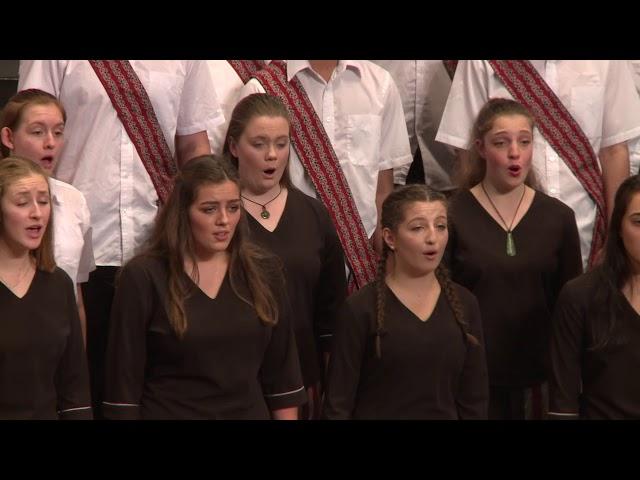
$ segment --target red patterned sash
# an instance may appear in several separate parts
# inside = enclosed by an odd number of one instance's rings
[[[452,79],[453,79],[457,66],[458,62],[458,60],[442,60],[444,66],[451,80]]]
[[[606,233],[606,205],[604,195],[604,188],[597,155],[585,134],[577,122],[531,63],[526,60],[491,60],[490,63],[494,71],[514,98],[528,108],[534,116],[538,128],[545,138],[567,165],[596,204],[597,211],[589,258],[589,266],[593,265],[595,256],[604,244]]]
[[[246,84],[250,78],[254,77],[257,72],[266,66],[266,63],[262,60],[228,60],[228,62],[234,69],[244,84]]]
[[[135,147],[149,175],[161,202],[165,203],[172,189],[174,175],[178,172],[169,147],[162,131],[147,93],[128,60],[112,60],[100,61],[90,60],[89,62],[105,89],[128,135]]]
[[[291,118],[291,131],[292,143],[322,202],[328,210],[335,225],[346,257],[354,276],[357,289],[376,279],[377,258],[367,236],[350,189],[333,148],[320,119],[317,114],[303,87],[297,78],[287,81],[286,66],[283,61],[273,61],[270,65],[257,72],[254,77],[260,82],[268,93],[280,98],[287,107]]]

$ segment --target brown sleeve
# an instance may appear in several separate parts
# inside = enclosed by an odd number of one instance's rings
[[[347,295],[347,285],[343,250],[337,233],[327,212],[321,211],[319,217],[325,237],[325,244],[323,249],[322,270],[316,286],[316,292],[314,310],[315,331],[320,349],[324,353],[330,353],[337,314]]]
[[[576,290],[573,282],[565,286],[561,291],[552,320],[550,347],[551,370],[549,380],[549,418],[557,419],[576,418],[579,412],[579,398],[581,386],[581,357],[583,348],[582,341],[584,330],[584,313],[576,296],[582,294]],[[586,296],[586,291],[581,293]]]
[[[146,325],[152,313],[152,292],[151,279],[139,263],[130,263],[121,270],[112,306],[109,337],[106,358],[106,372],[105,399],[102,406],[105,417],[111,419],[140,419],[140,406],[144,381],[144,372],[146,356]]]
[[[65,275],[63,279],[66,283],[65,287],[69,316],[69,333],[63,354],[55,375],[55,383],[57,398],[57,411],[60,419],[93,419],[90,397],[90,393],[87,360],[83,342],[78,311],[75,298],[74,287],[70,278]]]
[[[299,361],[298,353],[292,326],[292,314],[290,305],[283,288],[278,293],[279,320],[276,326],[272,328],[271,337],[264,356],[259,375],[265,401],[271,411],[303,405],[307,400],[307,395],[303,384]]]
[[[478,341],[478,345],[467,342],[466,354],[463,371],[460,377],[456,402],[459,419],[487,419],[488,413],[489,390],[488,375],[485,353],[485,349],[479,305],[475,297],[465,291],[464,295],[459,294],[465,306],[465,320],[468,324],[470,332]]]
[[[353,309],[351,302],[347,301],[340,310],[337,320],[329,367],[322,417],[331,420],[348,419],[352,418],[360,376],[361,369],[368,339],[370,334],[366,316],[361,314]]]

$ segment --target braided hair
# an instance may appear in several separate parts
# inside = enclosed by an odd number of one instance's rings
[[[406,185],[393,191],[385,200],[382,205],[381,222],[382,228],[387,228],[392,231],[396,231],[399,225],[404,219],[407,206],[415,202],[441,202],[446,208],[447,204],[446,197],[442,194],[431,189],[425,185]],[[377,359],[382,357],[381,344],[381,339],[386,333],[384,326],[384,314],[386,302],[386,284],[385,280],[388,260],[391,250],[387,244],[383,241],[383,250],[378,265],[376,281],[377,302],[375,340],[375,347]],[[462,332],[465,341],[475,345],[479,344],[478,340],[470,333],[468,324],[465,320],[461,303],[445,266],[441,264],[435,269],[435,275],[454,314],[455,319]]]

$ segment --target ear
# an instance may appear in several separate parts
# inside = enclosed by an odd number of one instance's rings
[[[484,143],[481,139],[477,139],[474,141],[474,145],[476,149],[476,150],[480,156],[484,158],[484,153],[485,149],[484,147]]]
[[[388,228],[384,227],[382,231],[382,236],[383,240],[390,250],[394,251],[395,249],[395,236],[392,231]]]
[[[14,150],[13,135],[12,130],[8,127],[3,127],[0,131],[0,139],[3,145],[9,149],[10,150]]]
[[[237,153],[238,149],[237,144],[234,138],[230,137],[229,138],[229,150],[233,157],[238,158],[238,154]]]

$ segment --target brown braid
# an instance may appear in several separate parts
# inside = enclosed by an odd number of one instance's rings
[[[383,203],[381,214],[381,226],[392,231],[397,231],[398,226],[404,221],[406,206],[414,202],[441,202],[446,208],[447,202],[444,195],[431,189],[425,185],[414,184],[401,187],[390,193]],[[461,328],[465,341],[475,345],[479,344],[478,340],[469,332],[469,326],[465,321],[461,304],[446,267],[441,264],[435,269],[435,275],[454,314],[456,322]],[[378,266],[377,279],[377,304],[375,342],[376,356],[381,359],[381,339],[386,333],[384,329],[384,312],[386,296],[385,281],[387,260],[391,250],[387,244],[383,241],[383,252]]]
[[[381,359],[381,338],[384,334],[384,312],[386,301],[386,285],[385,281],[386,273],[386,264],[389,252],[389,248],[384,242],[383,247],[383,251],[378,264],[376,283],[377,297],[376,325],[375,344],[376,354],[377,358]]]
[[[442,263],[436,268],[435,273],[436,277],[454,314],[455,319],[462,331],[463,336],[466,342],[475,345],[479,345],[479,340],[469,332],[469,324],[465,321],[461,303],[451,280],[447,269]]]

